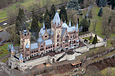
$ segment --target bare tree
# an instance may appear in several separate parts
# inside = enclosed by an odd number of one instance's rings
[[[109,66],[107,69],[106,76],[112,76],[111,72],[112,74],[111,69]]]
[[[115,25],[114,27],[115,23],[115,12],[112,12],[112,14],[110,18],[110,25],[109,23],[111,33],[115,33]]]
[[[12,25],[12,27],[9,27],[7,30],[8,33],[9,31],[10,35],[10,42],[12,42],[14,44],[19,44],[20,39],[19,41],[20,38],[19,35],[16,34],[15,25]]]
[[[10,24],[14,24],[16,19],[17,13],[17,9],[9,8],[8,10],[7,8],[7,13],[8,23]]]
[[[86,74],[83,76],[102,76],[99,69],[95,66],[88,66],[87,71],[86,69]]]
[[[103,33],[107,39],[110,35],[109,24],[109,22],[108,21],[111,14],[112,13],[108,11],[110,10],[106,7],[107,8],[103,8],[103,12],[104,10],[103,14],[103,18],[101,19],[103,19],[102,24],[103,29]]]

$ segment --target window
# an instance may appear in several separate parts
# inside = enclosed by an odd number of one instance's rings
[[[47,36],[44,37],[47,38]]]
[[[74,42],[75,44],[75,39]]]
[[[59,39],[57,39],[57,42],[59,42]]]
[[[72,39],[72,36],[71,37]]]
[[[56,45],[59,46],[59,43]]]
[[[59,38],[59,35],[57,35],[57,38]]]
[[[40,51],[43,51],[44,49],[45,48],[41,48]]]

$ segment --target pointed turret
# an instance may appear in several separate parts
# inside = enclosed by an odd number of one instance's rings
[[[45,22],[43,22],[43,29],[45,29]]]
[[[15,50],[13,45],[11,45],[11,55],[14,55],[15,54]]]
[[[20,62],[23,62],[23,56],[24,55],[20,54],[19,59]]]
[[[78,32],[79,28],[78,29],[78,24],[77,22],[76,28],[76,32]]]
[[[57,27],[59,25],[61,21],[59,15],[59,13],[57,11],[53,19],[53,24],[56,24]]]
[[[71,20],[69,20],[69,27],[71,27]]]

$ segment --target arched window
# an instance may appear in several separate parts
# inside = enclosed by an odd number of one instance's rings
[[[58,33],[57,38],[59,38],[59,34]]]

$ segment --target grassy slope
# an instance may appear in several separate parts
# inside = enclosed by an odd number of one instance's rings
[[[7,49],[9,44],[11,43],[7,43],[2,46],[0,46],[0,58],[7,55],[9,53]]]
[[[92,20],[89,30],[92,31],[93,31],[93,23],[94,25],[93,21],[96,20],[97,24],[96,22],[96,29],[95,33],[103,38],[104,38],[104,35],[102,35],[103,28],[102,25],[102,17],[97,16],[99,11],[99,7],[95,6],[94,6],[92,10],[93,19],[92,17],[91,22]],[[115,34],[111,34],[111,37],[109,38],[115,38]],[[107,8],[109,7],[104,7]]]
[[[5,9],[0,9],[0,19],[1,19],[5,18],[7,14]]]
[[[0,19],[6,18],[7,16],[7,9],[11,8],[12,9],[16,9],[16,6],[19,4],[26,9],[29,10],[31,9],[33,4],[36,4],[40,6],[41,7],[45,6],[47,4],[47,2],[46,4],[47,0],[24,0],[24,2],[20,3],[18,2],[14,4],[10,5],[8,5],[10,6],[3,9],[0,9]],[[61,3],[61,0],[48,0],[51,2],[48,3],[49,5],[52,4],[57,4]]]
[[[115,67],[111,68],[112,67],[108,68],[107,68],[101,71],[101,72],[103,76],[107,76],[107,72],[111,72],[108,74],[111,74],[111,76],[115,76]]]
[[[92,10],[93,19],[92,17],[91,22],[92,20],[89,30],[92,31],[93,31],[93,26],[94,22],[93,24],[94,20],[96,20],[96,28],[95,33],[100,36],[103,37],[104,37],[102,34],[102,18],[96,15],[98,15],[99,8],[96,6],[94,6]]]

